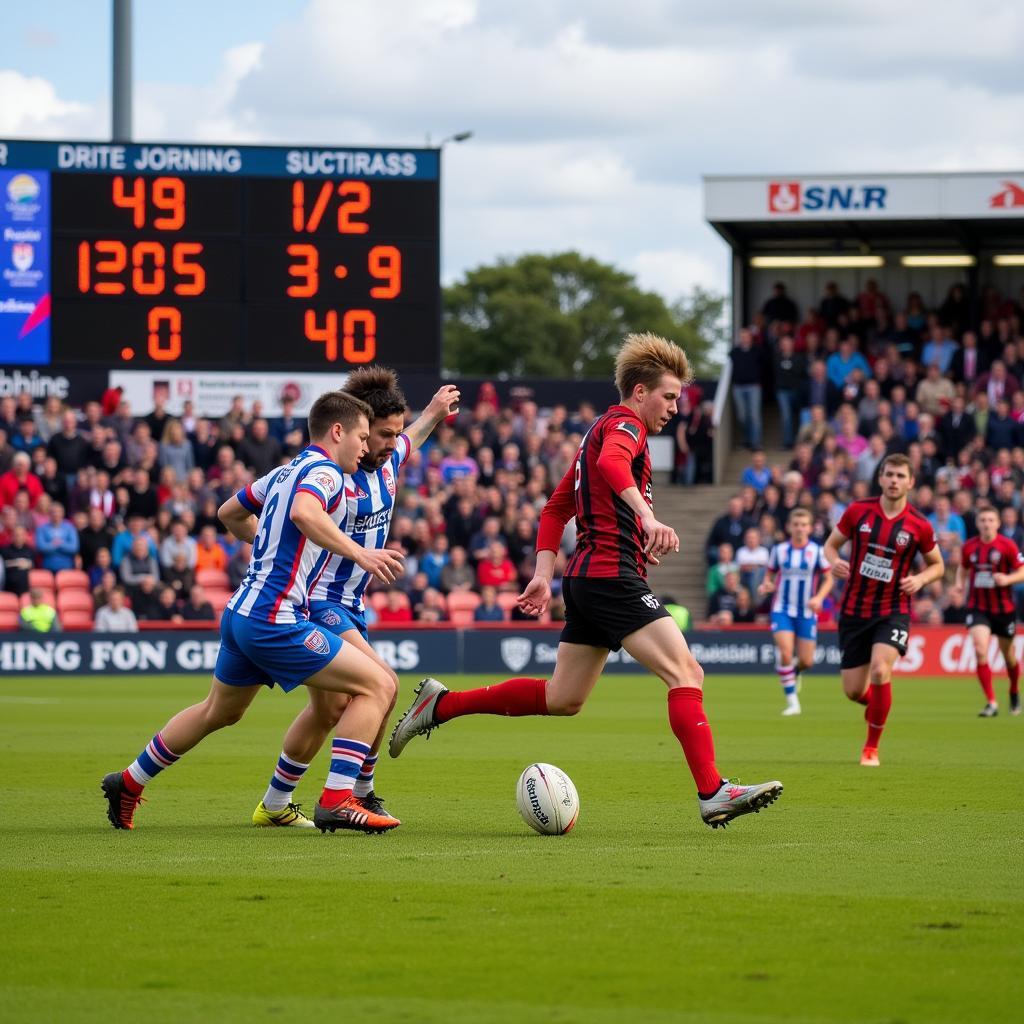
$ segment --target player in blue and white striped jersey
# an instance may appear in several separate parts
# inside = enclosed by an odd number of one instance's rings
[[[422,445],[438,423],[456,410],[460,394],[454,385],[441,386],[419,418],[405,430],[406,399],[392,370],[375,365],[352,371],[342,390],[367,403],[373,413],[367,450],[356,472],[346,475],[340,527],[362,549],[381,551],[387,542],[397,494],[399,472],[412,450]],[[254,825],[302,824],[281,820],[291,803],[293,792],[328,735],[334,730],[331,767],[318,807],[330,809],[345,779],[334,768],[346,766],[348,727],[347,696],[310,691],[309,703],[292,724],[284,738],[283,749],[265,795],[253,814]],[[352,560],[334,555],[328,557],[310,591],[310,620],[376,660],[380,660],[368,640],[362,597],[371,574]],[[374,768],[385,731],[382,727],[363,763],[352,792],[369,813],[388,815],[374,789]],[[397,685],[397,676],[381,662]]]
[[[790,513],[787,523],[790,539],[774,546],[771,552],[765,580],[758,589],[761,594],[774,593],[771,614],[771,625],[777,650],[777,670],[786,700],[783,716],[800,715],[801,709],[798,694],[800,673],[814,664],[817,632],[817,615],[834,582],[822,546],[811,540],[812,516],[806,509],[797,508]],[[797,657],[794,661],[794,643]]]
[[[208,698],[173,717],[126,770],[107,775],[101,782],[113,827],[130,830],[144,786],[211,733],[239,721],[263,685],[278,685],[287,692],[304,683],[311,691],[345,694],[349,700],[346,717],[348,800],[324,818],[328,826],[383,832],[399,822],[367,812],[351,795],[352,783],[374,739],[380,733],[396,695],[394,675],[357,647],[308,621],[308,595],[331,553],[351,558],[387,583],[401,570],[401,558],[391,552],[366,552],[337,528],[343,510],[344,472],[354,472],[367,447],[371,409],[357,398],[334,391],[319,397],[309,413],[309,429],[313,443],[291,461],[225,502],[218,515],[234,535],[253,544],[248,571],[221,620],[221,646]],[[290,811],[311,825],[293,806]]]

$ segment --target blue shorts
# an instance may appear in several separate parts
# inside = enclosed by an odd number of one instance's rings
[[[220,625],[221,645],[214,674],[219,681],[232,686],[278,685],[286,692],[291,691],[327,666],[341,650],[343,643],[336,635],[308,621],[292,623],[273,623],[241,615],[225,607]]]
[[[773,633],[782,631],[793,632],[798,640],[816,640],[817,632],[817,618],[812,616],[792,616],[783,612],[771,612],[771,629]]]
[[[310,621],[322,626],[338,636],[354,628],[368,643],[368,632],[364,613],[333,602],[325,601],[316,601],[309,604]]]

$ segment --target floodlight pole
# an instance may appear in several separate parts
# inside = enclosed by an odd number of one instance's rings
[[[112,39],[112,142],[131,142],[132,133],[132,0],[113,0],[112,15],[113,30]]]

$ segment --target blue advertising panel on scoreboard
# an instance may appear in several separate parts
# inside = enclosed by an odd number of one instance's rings
[[[0,306],[0,362],[17,364],[46,365],[50,362],[50,205],[49,174],[44,171],[0,171]]]

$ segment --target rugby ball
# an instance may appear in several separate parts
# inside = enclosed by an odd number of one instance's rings
[[[549,835],[562,835],[574,828],[579,812],[579,801],[576,789],[572,781],[563,771],[552,765],[544,763],[534,763],[527,767],[520,776],[517,787],[517,802],[520,815],[527,824],[540,834]]]

